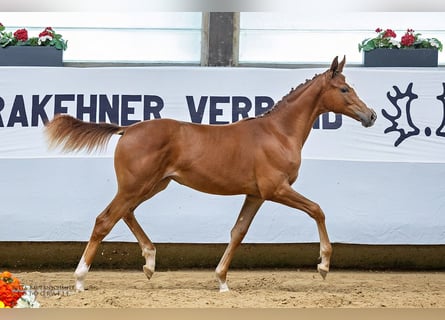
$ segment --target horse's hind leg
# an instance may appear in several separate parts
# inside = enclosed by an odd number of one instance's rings
[[[156,248],[140,226],[135,217],[133,211],[123,218],[125,222],[128,226],[137,239],[142,251],[142,255],[145,259],[146,263],[143,267],[144,274],[150,279],[155,271],[155,264]]]
[[[229,290],[226,280],[228,270],[236,249],[239,246],[247,232],[250,225],[255,215],[261,206],[263,204],[264,200],[250,196],[246,196],[243,206],[235,224],[231,231],[231,240],[224,253],[216,269],[216,276],[218,280],[220,288],[220,292],[225,292]]]
[[[131,210],[128,200],[118,195],[117,195],[102,213],[96,218],[95,225],[88,243],[74,274],[76,280],[75,285],[77,291],[84,291],[84,281],[93,260],[97,252],[97,250],[101,242],[119,220]]]
[[[137,239],[142,251],[142,256],[145,258],[146,262],[143,268],[144,273],[150,280],[155,270],[156,249],[154,245],[148,237],[136,219],[133,211],[131,211],[123,218],[125,222]],[[150,198],[157,193],[163,190],[169,185],[170,179],[166,179],[162,180],[149,191],[142,201],[146,200]]]

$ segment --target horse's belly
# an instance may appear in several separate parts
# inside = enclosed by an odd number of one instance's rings
[[[210,174],[195,172],[191,173],[187,173],[176,173],[171,176],[171,179],[181,184],[202,192],[207,193],[221,195],[253,194],[252,195],[257,194],[256,185],[251,179],[245,179],[247,177],[230,175],[223,176],[219,173]]]

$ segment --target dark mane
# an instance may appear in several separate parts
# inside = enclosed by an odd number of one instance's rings
[[[299,84],[296,88],[292,88],[289,92],[289,93],[284,96],[278,101],[275,103],[273,107],[264,113],[253,118],[251,119],[259,118],[270,115],[272,113],[276,111],[288,102],[293,100],[298,97],[311,82],[319,76],[322,74],[315,74],[313,78],[312,79],[308,79],[303,83]]]

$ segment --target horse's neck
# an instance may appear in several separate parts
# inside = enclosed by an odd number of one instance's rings
[[[315,79],[294,96],[290,96],[282,101],[285,105],[281,106],[279,111],[274,114],[274,121],[278,122],[282,128],[286,131],[286,135],[293,137],[303,145],[307,138],[317,117],[322,113],[319,107],[319,101],[321,94],[322,86],[315,81],[322,81],[322,79]]]

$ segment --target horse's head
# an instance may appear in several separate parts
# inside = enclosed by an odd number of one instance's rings
[[[363,126],[368,127],[373,125],[377,117],[376,112],[372,109],[367,107],[367,106],[357,95],[354,89],[346,83],[345,77],[342,73],[345,62],[345,57],[339,64],[337,56],[333,61],[329,70],[325,73],[326,81],[322,96],[322,107],[325,111],[329,111],[346,115],[356,120],[361,122]]]

